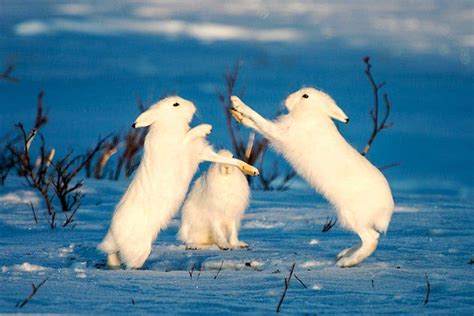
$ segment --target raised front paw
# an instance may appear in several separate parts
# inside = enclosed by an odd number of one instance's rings
[[[248,116],[251,111],[251,110],[239,97],[235,96],[231,96],[232,109],[240,113],[244,116]]]
[[[244,162],[241,163],[240,169],[244,174],[252,176],[258,176],[259,174],[259,170],[255,167]]]
[[[237,110],[233,108],[229,110],[231,114],[237,122],[242,123],[245,119],[245,117]]]
[[[208,124],[200,124],[192,129],[193,133],[198,137],[207,137],[212,131],[212,125]]]
[[[232,108],[238,111],[239,111],[240,108],[245,105],[240,98],[234,95],[230,97],[232,105]]]

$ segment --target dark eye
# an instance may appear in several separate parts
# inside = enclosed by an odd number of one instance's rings
[[[176,107],[180,105],[177,101],[176,103],[173,104],[174,107]]]
[[[305,94],[301,97],[305,98],[309,98],[310,97],[306,94]]]

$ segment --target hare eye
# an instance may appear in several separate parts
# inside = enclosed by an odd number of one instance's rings
[[[177,101],[176,103],[173,104],[174,107],[176,107],[180,105]]]
[[[308,94],[305,94],[301,97],[305,98],[309,98]]]

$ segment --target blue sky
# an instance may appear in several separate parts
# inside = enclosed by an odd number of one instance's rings
[[[45,100],[50,116],[50,123],[44,131],[50,143],[61,150],[69,148],[81,150],[89,146],[101,135],[127,128],[136,117],[135,98],[140,96],[148,105],[170,92],[175,92],[194,101],[200,110],[195,122],[211,122],[215,128],[211,140],[219,146],[229,146],[222,113],[216,98],[216,90],[223,88],[222,74],[240,58],[242,62],[242,75],[238,85],[244,92],[245,100],[270,117],[288,94],[302,86],[315,86],[328,92],[351,118],[351,124],[340,129],[355,147],[362,147],[370,131],[368,111],[372,101],[369,86],[364,75],[363,55],[372,55],[376,79],[387,81],[386,89],[392,101],[394,127],[377,140],[369,158],[379,165],[399,160],[403,165],[387,172],[388,176],[404,184],[414,177],[427,182],[442,182],[448,185],[472,184],[473,142],[472,126],[474,21],[474,5],[468,1],[348,1],[234,1],[230,3],[210,0],[196,1],[77,1],[29,1],[23,2],[2,0],[0,7],[0,62],[14,62],[17,66],[15,73],[22,81],[17,85],[1,83],[0,132],[8,132],[17,120],[31,121],[36,93],[43,88],[47,94]]]

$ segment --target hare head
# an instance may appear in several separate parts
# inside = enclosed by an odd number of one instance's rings
[[[178,96],[170,96],[172,97],[167,97],[161,100],[142,113],[131,126],[135,128],[151,126],[155,124],[161,125],[164,124],[176,124],[178,125],[190,123],[196,110],[195,105],[190,101],[184,99]]]
[[[229,175],[233,173],[239,169],[237,167],[225,164],[219,164],[218,167],[219,173],[222,175]],[[233,154],[228,150],[223,149],[218,152],[219,155],[222,156],[229,158],[233,158]]]
[[[323,92],[312,88],[303,88],[291,94],[287,97],[285,101],[285,105],[290,113],[297,108],[303,108],[309,111],[318,113],[340,121],[345,123],[349,123],[349,119],[345,113],[337,106],[335,102],[330,96]]]

